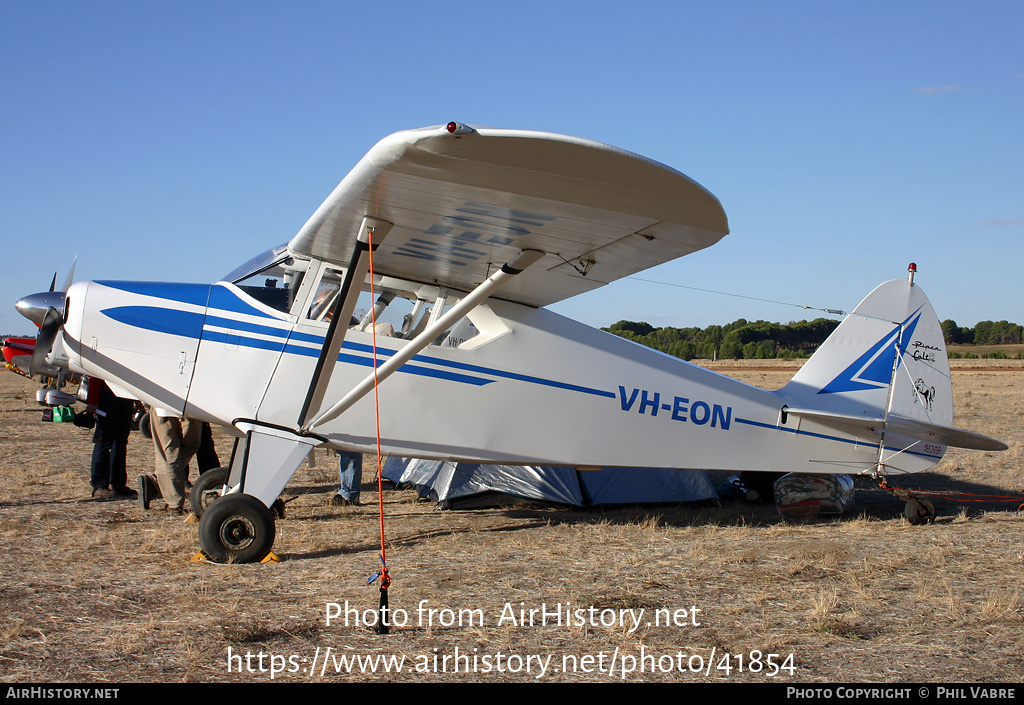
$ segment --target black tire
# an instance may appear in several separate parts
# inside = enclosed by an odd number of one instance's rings
[[[250,495],[242,494],[229,494],[209,505],[199,522],[199,537],[201,547],[209,559],[218,563],[252,563],[261,561],[271,551],[276,535],[275,521],[270,511],[261,501]]]
[[[911,498],[905,505],[904,515],[907,521],[912,525],[917,525],[930,524],[934,523],[937,513],[934,504],[929,500],[925,499]]]
[[[225,468],[214,468],[201,474],[192,487],[190,498],[191,509],[196,518],[201,518],[203,514],[213,502],[221,498],[224,486],[227,481],[229,470]]]
[[[145,412],[139,419],[139,430],[145,438],[152,440],[152,431],[149,413]]]

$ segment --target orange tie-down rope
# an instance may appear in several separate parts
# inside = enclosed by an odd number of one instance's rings
[[[953,501],[984,503],[984,502],[1001,503],[1020,503],[1016,511],[1024,510],[1024,495],[1007,495],[979,494],[950,491],[933,491],[916,489],[910,490],[889,486],[884,477],[880,481],[879,485],[881,489],[894,492],[898,491],[909,492],[916,496],[939,497]]]
[[[379,634],[387,634],[389,630],[388,616],[388,588],[391,583],[386,560],[383,499],[382,464],[378,383],[377,374],[376,308],[373,304],[375,299],[373,253],[373,232],[371,228],[368,232],[371,315],[373,361],[375,418],[376,428],[377,472],[381,569],[368,579],[367,583],[371,584],[380,578],[380,588],[379,615],[374,631]]]

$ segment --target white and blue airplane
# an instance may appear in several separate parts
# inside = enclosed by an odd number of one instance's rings
[[[276,537],[271,507],[310,450],[318,447],[377,453],[375,383],[379,397],[379,437],[383,455],[508,464],[685,468],[884,476],[922,471],[939,461],[948,446],[1005,450],[1001,442],[953,427],[950,374],[939,321],[914,278],[885,282],[866,297],[783,390],[765,391],[561,317],[542,307],[712,245],[729,232],[725,212],[715,197],[688,177],[664,165],[605,144],[549,133],[477,128],[455,123],[391,134],[371,149],[288,244],[255,259],[216,284],[97,281],[75,283],[66,294],[62,337],[72,369],[105,379],[119,393],[188,417],[222,424],[238,438],[229,468],[218,477],[225,494],[203,510],[198,531],[203,552],[216,561],[252,562],[266,557]],[[358,324],[352,316],[358,304],[371,309]]]

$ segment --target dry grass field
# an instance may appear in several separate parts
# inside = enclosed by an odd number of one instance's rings
[[[333,602],[373,615],[378,593],[364,581],[378,569],[377,493],[365,471],[364,506],[340,508],[325,505],[337,483],[336,459],[321,452],[318,467],[301,469],[287,489],[288,518],[278,523],[277,564],[213,565],[189,560],[197,548],[196,526],[158,511],[144,512],[132,501],[95,501],[89,498],[90,434],[67,424],[41,424],[34,383],[12,374],[0,374],[0,550],[0,671],[5,682],[418,681],[933,682],[1020,682],[1024,673],[1024,518],[1017,505],[976,496],[1024,493],[1024,367],[955,370],[957,425],[1004,439],[1011,449],[1003,454],[951,451],[935,471],[897,481],[898,486],[975,495],[976,502],[940,495],[935,525],[912,527],[902,519],[902,502],[858,479],[857,508],[841,518],[794,524],[782,521],[773,507],[726,503],[719,507],[653,506],[586,511],[528,506],[465,512],[439,511],[405,491],[385,491],[391,609],[407,623],[382,636],[343,618],[325,620]],[[520,624],[517,611],[566,605],[575,613],[571,624]],[[140,434],[131,435],[129,477],[152,468],[152,446]],[[780,386],[792,372],[761,367],[731,373],[768,389]],[[223,459],[229,452],[227,437],[218,436]]]

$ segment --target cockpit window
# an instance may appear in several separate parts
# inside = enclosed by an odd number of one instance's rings
[[[233,283],[258,301],[279,311],[287,313],[290,309],[296,292],[301,282],[306,262],[296,261],[287,252],[286,246],[282,245],[267,251],[248,261],[226,276],[224,280]]]
[[[235,283],[271,265],[286,256],[287,245],[283,244],[259,254],[244,263],[222,278],[221,281],[225,281]]]

